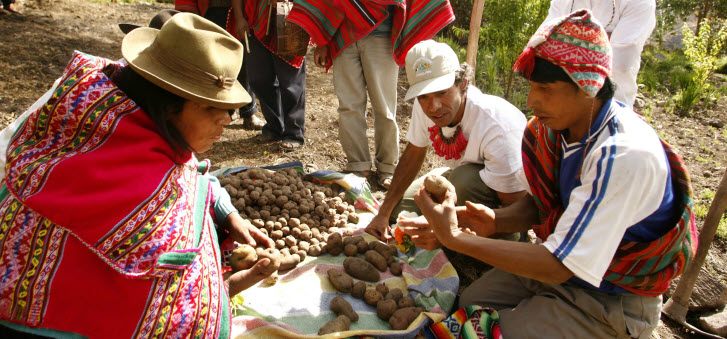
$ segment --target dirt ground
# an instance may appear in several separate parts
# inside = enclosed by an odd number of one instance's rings
[[[0,55],[0,129],[10,123],[49,88],[62,71],[74,49],[115,60],[121,58],[120,45],[123,35],[116,24],[121,23],[147,24],[149,19],[160,9],[171,8],[171,4],[136,2],[132,3],[110,2],[98,3],[85,0],[17,0],[15,8],[21,11],[22,15],[0,15],[0,45],[3,51]],[[281,151],[277,145],[259,145],[252,141],[257,132],[242,130],[241,121],[237,120],[227,128],[222,140],[209,152],[198,157],[211,159],[214,168],[241,166],[264,166],[296,161],[306,164],[308,171],[319,169],[344,170],[345,156],[338,141],[337,100],[333,91],[331,74],[326,74],[309,60],[307,64],[306,145],[298,151],[288,153]],[[727,129],[723,126],[727,121],[727,103],[725,99],[700,107],[693,118],[685,118],[666,113],[663,97],[645,97],[647,108],[643,112],[662,137],[677,148],[686,161],[692,176],[695,195],[698,202],[707,207],[711,199],[709,192],[715,192],[727,166]],[[711,249],[705,267],[723,281],[727,281],[726,241],[716,240]],[[407,85],[402,69],[400,75],[397,119],[400,125],[400,149],[406,145],[405,136],[411,112],[411,104],[402,101]],[[652,336],[663,338],[692,338],[697,336],[676,326],[667,319]],[[430,155],[422,172],[441,164]],[[382,201],[384,192],[372,182],[375,195]],[[715,83],[727,84],[727,79],[715,77]],[[369,138],[373,139],[373,129],[369,128]],[[369,126],[373,125],[369,114]],[[462,280],[475,278],[464,276]]]

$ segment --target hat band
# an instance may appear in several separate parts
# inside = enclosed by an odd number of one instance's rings
[[[150,54],[158,61],[168,69],[175,72],[182,78],[186,78],[193,82],[211,85],[214,85],[220,88],[229,89],[234,85],[235,78],[230,78],[223,75],[215,75],[205,71],[191,64],[168,53],[164,49],[155,39],[154,41],[149,47]]]

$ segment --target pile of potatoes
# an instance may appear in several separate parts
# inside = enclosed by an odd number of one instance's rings
[[[344,270],[334,269],[329,269],[327,273],[332,285],[340,292],[349,293],[356,298],[362,299],[368,304],[377,308],[377,317],[388,322],[393,330],[405,330],[424,309],[414,306],[414,300],[397,288],[390,290],[384,283],[380,283],[373,287],[367,285],[364,281],[375,282],[380,281],[380,272],[385,272],[387,268],[395,275],[401,275],[402,271],[400,264],[393,259],[397,248],[378,241],[367,243],[361,236],[349,237],[343,239],[334,234],[329,238],[328,247],[329,254],[334,255],[343,253],[348,256],[344,261]],[[319,335],[348,330],[352,321],[357,321],[358,316],[347,301],[340,297],[335,297],[330,304],[331,310],[338,314],[337,318],[325,324],[319,331]],[[363,254],[364,258],[357,257],[356,254]],[[355,282],[354,277],[361,280]]]
[[[299,172],[292,168],[283,169],[274,172],[260,168],[251,168],[245,171],[218,177],[222,186],[225,188],[243,219],[247,219],[275,242],[276,248],[284,256],[298,254],[303,261],[306,255],[316,256],[326,253],[326,244],[329,234],[341,232],[349,236],[353,230],[348,227],[349,223],[358,223],[359,217],[355,210],[352,200],[346,197],[344,192],[338,192],[339,186],[326,184],[321,185],[305,180]]]

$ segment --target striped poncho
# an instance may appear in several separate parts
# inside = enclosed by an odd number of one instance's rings
[[[0,284],[0,320],[22,331],[53,337],[128,338],[208,338],[229,337],[229,303],[222,275],[221,260],[215,229],[208,211],[212,203],[208,180],[197,172],[202,169],[192,154],[175,152],[159,133],[151,118],[110,80],[110,71],[122,66],[108,60],[76,52],[65,70],[57,89],[47,103],[28,116],[11,140],[7,153],[7,175],[0,188],[0,271],[4,272]]]
[[[394,59],[400,66],[404,66],[406,54],[412,46],[421,41],[428,39],[454,20],[453,10],[448,0],[384,0],[378,1],[344,0],[337,1],[329,0],[294,0],[295,5],[287,20],[300,26],[311,36],[313,43],[319,46],[328,45],[328,56],[326,68],[330,67],[333,61],[342,50],[359,39],[371,33],[388,15],[387,6],[394,5],[391,39]]]
[[[692,211],[692,192],[690,179],[683,161],[672,147],[662,140],[662,144],[670,166],[675,197],[675,203],[680,206],[679,214],[680,218],[668,232],[653,241],[641,242],[622,240],[603,277],[607,281],[632,293],[649,296],[657,296],[663,294],[667,289],[671,280],[680,274],[694,255],[697,245],[695,220]],[[553,232],[564,211],[560,198],[559,185],[560,176],[561,140],[560,134],[539,122],[537,116],[529,121],[523,136],[522,148],[523,168],[539,213],[541,224],[532,226],[536,234],[544,242]]]

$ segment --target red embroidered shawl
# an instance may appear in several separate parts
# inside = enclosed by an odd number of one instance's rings
[[[389,5],[394,5],[393,20],[391,38],[394,59],[400,66],[404,66],[406,55],[410,48],[419,42],[430,38],[454,20],[453,10],[448,0],[387,0],[376,1],[356,0],[294,0],[295,4],[287,20],[300,26],[311,36],[313,43],[320,46],[328,45],[329,63],[326,68],[330,67],[332,62],[343,49],[373,31],[386,17],[388,13],[387,9]]]
[[[675,202],[681,203],[681,217],[673,229],[654,241],[641,243],[622,240],[603,279],[635,294],[657,296],[662,294],[667,290],[672,279],[679,275],[696,252],[697,242],[696,224],[692,210],[692,192],[690,179],[683,161],[671,146],[662,141],[670,165],[675,194]],[[561,147],[561,138],[559,134],[541,123],[534,117],[528,123],[523,137],[522,154],[524,170],[539,212],[541,224],[532,226],[539,238],[544,240],[551,234],[564,211],[559,196],[558,188]]]
[[[198,164],[190,153],[181,161],[160,135],[148,115],[118,89],[103,71],[104,67],[114,68],[120,66],[107,60],[76,52],[64,72],[58,89],[45,105],[30,115],[11,140],[7,155],[7,176],[0,191],[0,270],[5,272],[0,282],[0,319],[29,327],[77,333],[90,337],[229,337],[229,303],[221,274],[220,255],[213,223],[207,211],[211,202],[207,179],[198,174]]]

